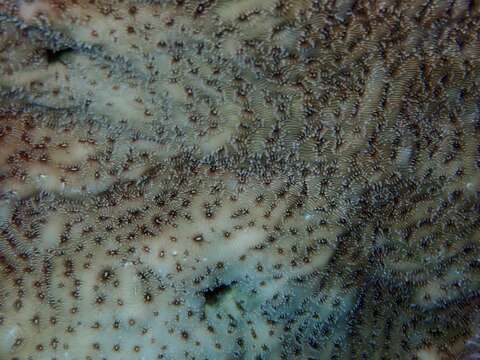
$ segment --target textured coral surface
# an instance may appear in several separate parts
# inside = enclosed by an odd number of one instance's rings
[[[479,347],[480,289],[480,1],[467,0],[0,0],[0,360],[228,359],[337,359],[431,360],[473,358]]]

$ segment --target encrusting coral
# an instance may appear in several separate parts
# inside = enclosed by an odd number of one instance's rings
[[[480,278],[480,2],[465,0],[360,1],[294,0],[4,0],[0,7],[0,359],[6,359],[447,359],[474,358],[478,345]]]

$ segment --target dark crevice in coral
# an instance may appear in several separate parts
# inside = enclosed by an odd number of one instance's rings
[[[214,305],[218,304],[225,295],[232,290],[234,283],[230,283],[232,284],[218,284],[217,286],[210,288],[206,289],[202,292],[205,299],[205,303],[208,305]]]
[[[74,48],[66,47],[68,48],[57,49],[59,50],[49,49],[45,49],[45,56],[48,63],[49,64],[55,64],[53,63],[61,62],[61,59],[66,55],[74,52]]]

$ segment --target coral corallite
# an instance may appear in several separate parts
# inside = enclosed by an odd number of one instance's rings
[[[295,360],[411,360],[478,359],[480,347],[480,1],[471,0],[0,0],[0,360],[183,360]]]

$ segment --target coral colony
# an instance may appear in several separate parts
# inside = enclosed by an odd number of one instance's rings
[[[0,5],[0,360],[111,360],[122,359],[269,360],[410,360],[479,359],[480,350],[480,0],[1,0]]]

